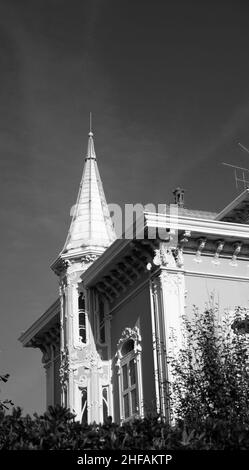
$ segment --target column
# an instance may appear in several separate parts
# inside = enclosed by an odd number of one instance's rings
[[[161,266],[159,274],[153,279],[151,284],[152,308],[152,335],[153,349],[157,411],[172,419],[174,399],[171,393],[171,403],[170,400],[170,384],[173,379],[170,363],[171,357],[177,354],[182,344],[181,318],[184,313],[184,273],[179,270],[168,269]]]

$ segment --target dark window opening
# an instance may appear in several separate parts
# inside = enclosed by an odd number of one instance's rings
[[[99,329],[100,341],[101,343],[105,343],[105,319],[104,308],[104,304],[102,300],[100,300],[99,305]]]
[[[102,396],[103,414],[103,422],[105,422],[107,420],[108,416],[108,388],[107,386],[103,386],[102,389]]]
[[[86,317],[85,304],[85,300],[83,295],[82,292],[79,296],[78,301],[78,305],[79,323],[79,335],[83,343],[86,343]]]
[[[83,424],[87,424],[88,420],[87,403],[87,387],[85,387],[79,390],[81,390],[81,423]]]
[[[131,339],[130,339],[126,341],[123,345],[121,350],[122,356],[124,356],[130,352],[134,349],[134,341]]]

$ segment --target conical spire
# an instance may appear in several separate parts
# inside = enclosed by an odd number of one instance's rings
[[[90,120],[90,131],[88,135],[88,142],[87,153],[78,195],[77,201],[71,212],[72,220],[67,239],[61,254],[71,254],[69,255],[84,253],[102,253],[116,238],[113,226],[100,177],[95,154],[93,135],[91,127],[91,118]]]

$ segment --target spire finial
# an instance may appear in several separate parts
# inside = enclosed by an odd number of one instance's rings
[[[89,119],[89,127],[90,131],[89,129],[89,134],[88,134],[90,137],[93,136],[92,127],[92,112],[90,112]]]
[[[87,154],[86,158],[89,159],[96,159],[96,157],[94,147],[93,135],[92,128],[92,114],[90,111],[89,118],[89,130],[88,137],[89,135],[88,141],[88,145]]]

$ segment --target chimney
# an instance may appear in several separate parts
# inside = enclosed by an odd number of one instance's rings
[[[184,190],[179,187],[177,187],[173,192],[175,201],[173,202],[179,207],[183,208],[184,206]]]

